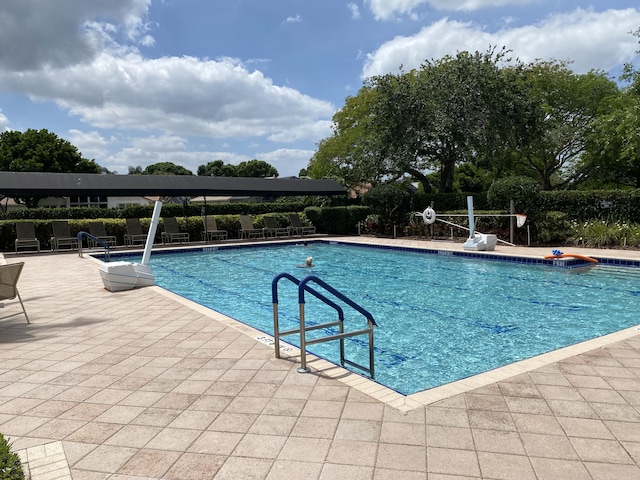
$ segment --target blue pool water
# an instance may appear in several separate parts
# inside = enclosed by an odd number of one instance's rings
[[[158,285],[272,335],[274,326],[270,284],[275,275],[285,271],[300,279],[309,274],[316,275],[351,298],[372,313],[379,327],[375,329],[375,363],[376,381],[404,394],[414,393],[638,324],[637,308],[640,297],[640,269],[602,266],[573,269],[400,251],[313,242],[306,244],[270,245],[263,248],[238,248],[151,255],[151,265]],[[299,322],[297,289],[291,282],[279,283],[279,313],[281,329],[295,328]],[[332,310],[307,295],[306,317],[307,323],[324,323],[335,318]],[[346,357],[365,365],[369,362],[365,336],[346,339]],[[334,362],[338,361],[337,341],[308,347],[309,351]],[[345,331],[366,327],[365,318],[346,309]],[[298,268],[308,255],[313,257],[315,266],[311,269]],[[297,336],[288,336],[282,340],[298,345]]]

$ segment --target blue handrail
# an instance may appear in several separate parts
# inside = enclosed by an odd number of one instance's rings
[[[306,285],[310,282],[314,282],[321,286],[338,298],[365,316],[374,326],[378,326],[375,321],[371,313],[337,290],[316,276],[314,275],[309,275],[300,281],[298,292],[299,298],[299,304],[305,304],[304,294],[305,290],[311,293],[312,289]]]
[[[105,255],[108,260],[110,255],[109,247],[110,249],[109,244],[103,241],[88,233],[89,232],[80,231],[77,235],[78,246],[79,256],[82,256],[82,237],[85,237],[102,246],[105,250]]]
[[[300,334],[300,346],[301,366],[296,370],[300,373],[307,373],[311,370],[306,365],[306,346],[326,341],[339,340],[340,344],[340,362],[342,366],[348,364],[359,369],[369,372],[370,376],[374,379],[374,346],[373,329],[377,324],[369,312],[349,298],[314,275],[310,275],[300,280],[287,273],[279,273],[272,281],[272,299],[274,319],[274,345],[276,358],[280,358],[280,337],[295,334]],[[299,319],[299,328],[280,332],[278,316],[278,295],[277,291],[278,281],[283,278],[287,279],[298,285],[298,293],[300,314]],[[306,327],[305,320],[305,292],[308,292],[338,312],[339,316],[338,320]],[[342,308],[307,284],[311,282],[316,283],[334,296],[360,313],[367,319],[367,328],[362,330],[344,332],[344,316]],[[369,341],[369,368],[345,358],[345,339],[358,335],[368,335]],[[307,331],[322,329],[337,326],[339,332],[320,337],[307,340],[306,335]]]
[[[289,280],[295,284],[299,286],[301,281],[292,275],[284,272],[277,275],[272,281],[272,304],[278,304],[278,295],[277,286],[278,282],[281,278],[285,278]],[[338,316],[340,321],[344,321],[344,313],[342,308],[334,302],[323,295],[319,292],[310,287],[307,287],[306,290],[320,300],[333,308],[338,312]]]

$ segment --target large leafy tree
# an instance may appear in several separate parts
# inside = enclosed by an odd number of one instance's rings
[[[310,161],[307,170],[307,175],[312,178],[332,178],[355,188],[368,184],[379,185],[384,178],[390,174],[388,167],[384,165],[381,148],[377,143],[377,138],[370,126],[372,108],[377,96],[376,90],[366,85],[361,88],[356,96],[346,98],[344,107],[336,112],[333,117],[333,135],[320,141],[318,149]]]
[[[436,187],[443,192],[453,191],[455,166],[466,162],[487,164],[505,156],[504,152],[529,135],[532,129],[527,123],[533,117],[527,112],[535,107],[522,87],[525,83],[514,81],[520,74],[519,64],[508,69],[500,66],[507,62],[506,52],[491,50],[485,53],[460,52],[455,56],[427,62],[418,70],[374,77],[361,89],[357,96],[347,99],[346,106],[334,115],[334,135],[320,143],[319,148],[310,165],[332,161],[338,165],[341,176],[352,186],[354,180],[376,184],[408,175],[420,181],[426,193]],[[439,172],[439,185],[433,185],[431,174],[434,170]]]
[[[95,161],[84,158],[75,146],[45,129],[38,130],[29,129],[24,132],[16,131],[7,131],[0,133],[0,170],[6,171],[25,172],[83,173],[101,173],[102,169]],[[42,196],[16,197],[16,202],[23,203],[31,208],[36,207]]]
[[[604,101],[603,113],[593,121],[588,132],[585,152],[575,172],[584,180],[584,186],[600,188],[607,187],[616,188],[625,187],[640,188],[640,70],[634,68],[632,64],[626,64],[621,80],[628,82],[626,87]],[[632,34],[640,38],[640,29]]]
[[[529,65],[525,70],[530,98],[542,107],[542,114],[537,120],[539,128],[536,134],[516,152],[516,163],[522,173],[532,176],[538,179],[543,189],[548,190],[575,185],[584,179],[576,171],[576,167],[586,149],[587,134],[603,109],[604,102],[610,97],[617,94],[617,86],[604,72],[592,71],[586,74],[576,74],[568,68],[566,62],[540,61]]]
[[[100,173],[101,167],[93,160],[85,159],[75,146],[45,129],[38,130],[29,129],[24,132],[16,131],[7,131],[0,133],[0,170],[6,171],[27,172],[85,173]]]
[[[530,112],[536,109],[519,80],[522,66],[518,63],[508,67],[502,66],[511,64],[504,49],[497,52],[493,49],[483,53],[460,52],[454,57],[449,56],[424,63],[420,70],[399,76],[385,76],[372,79],[381,99],[375,105],[373,116],[374,129],[380,136],[379,140],[391,164],[419,179],[426,192],[430,190],[428,171],[440,171],[439,191],[446,192],[453,191],[455,167],[465,163],[477,163],[486,168],[505,156],[505,152],[516,147],[529,136],[536,126],[529,123],[535,119]]]

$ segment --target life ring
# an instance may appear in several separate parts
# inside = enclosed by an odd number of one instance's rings
[[[425,224],[429,225],[434,223],[436,219],[436,212],[429,205],[422,213],[422,217],[425,223]]]

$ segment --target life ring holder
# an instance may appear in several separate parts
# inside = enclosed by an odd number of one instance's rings
[[[428,206],[422,213],[422,217],[424,221],[427,225],[433,224],[436,220],[436,213],[433,209],[432,207]]]

